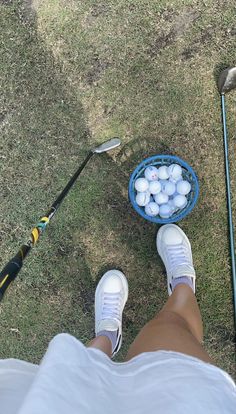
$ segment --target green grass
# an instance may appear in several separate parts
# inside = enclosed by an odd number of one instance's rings
[[[12,255],[21,242],[28,238],[29,230],[50,205],[92,145],[114,135],[121,136],[123,144],[120,149],[92,160],[33,253],[29,257],[22,271],[1,305],[1,327],[0,358],[15,357],[38,362],[45,351],[48,342],[56,333],[64,331],[72,333],[86,343],[93,335],[93,303],[96,284],[103,271],[114,266],[122,269],[129,279],[130,295],[124,318],[124,345],[121,357],[143,324],[160,309],[167,297],[164,269],[156,253],[155,242],[156,226],[145,222],[134,213],[127,198],[128,178],[133,169],[144,157],[161,152],[171,153],[181,157],[191,164],[199,176],[201,191],[197,207],[181,224],[192,242],[194,259],[197,272],[197,296],[204,319],[206,348],[220,366],[234,375],[234,346],[231,279],[229,258],[222,134],[220,119],[220,101],[215,85],[215,76],[221,67],[233,64],[235,55],[234,2],[230,0],[223,12],[219,1],[161,1],[110,1],[99,3],[91,0],[79,1],[34,1],[0,1],[0,83],[1,87],[0,106],[0,144],[1,222],[0,233],[2,266]],[[234,159],[235,97],[232,93],[227,99],[232,177],[232,189],[236,184],[236,171]],[[236,200],[233,192],[234,217]]]

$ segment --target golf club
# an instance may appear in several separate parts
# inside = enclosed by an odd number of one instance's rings
[[[228,216],[230,239],[231,262],[232,272],[233,300],[234,302],[234,315],[235,327],[236,325],[236,278],[235,255],[235,250],[234,233],[232,211],[230,181],[229,161],[228,154],[228,141],[226,119],[225,94],[236,88],[236,67],[231,67],[222,71],[218,79],[218,89],[221,96],[221,102],[222,120],[223,126],[224,148],[225,163],[226,179],[227,197],[228,211]]]
[[[90,151],[84,161],[69,181],[54,203],[52,205],[48,213],[44,216],[41,219],[38,223],[33,229],[31,233],[31,238],[24,244],[20,248],[16,255],[8,262],[4,268],[0,273],[0,301],[1,301],[6,290],[10,284],[16,277],[23,265],[24,260],[30,251],[32,247],[34,247],[43,231],[45,230],[50,221],[57,211],[61,203],[67,194],[90,159],[94,154],[100,154],[111,150],[119,146],[121,143],[120,139],[114,138],[91,150]]]

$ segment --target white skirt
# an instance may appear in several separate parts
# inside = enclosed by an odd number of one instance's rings
[[[0,414],[97,414],[113,413],[142,414],[182,414],[186,413],[197,414],[213,414],[236,413],[236,387],[231,377],[221,369],[192,357],[180,353],[165,351],[160,351],[141,354],[126,363],[115,363],[99,350],[87,348],[75,338],[67,334],[60,334],[53,338],[43,359],[39,366],[15,359],[0,360]]]

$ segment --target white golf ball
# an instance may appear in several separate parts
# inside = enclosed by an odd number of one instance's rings
[[[163,165],[164,166],[161,166],[158,170],[159,179],[164,180],[168,179],[169,178],[168,167]]]
[[[144,178],[138,178],[135,182],[135,189],[139,192],[146,192],[144,191],[148,190],[149,185],[148,181]]]
[[[157,193],[161,192],[162,187],[160,182],[158,181],[151,181],[149,184],[149,189],[148,189],[150,193],[154,195],[155,194],[159,194]]]
[[[176,189],[176,187],[174,183],[167,180],[165,180],[164,182],[163,180],[162,187],[162,191],[163,193],[168,195],[169,196],[173,195],[175,193]]]
[[[179,194],[175,196],[173,200],[174,204],[177,208],[183,209],[187,204],[187,198],[183,195]]]
[[[180,178],[182,174],[182,169],[180,165],[176,164],[172,164],[168,167],[168,171],[169,177],[176,180],[179,176]]]
[[[159,206],[154,202],[149,202],[145,207],[145,213],[150,216],[154,216],[158,215],[159,211]]]
[[[177,188],[177,192],[182,195],[188,195],[191,190],[191,185],[188,181],[184,180],[182,180],[178,182],[176,188]]]
[[[136,196],[136,203],[140,206],[146,206],[150,201],[150,193],[148,192],[138,192]]]
[[[159,213],[160,217],[165,218],[169,218],[171,216],[172,212],[172,210],[169,204],[162,204],[159,209]]]
[[[169,199],[168,195],[163,193],[164,192],[161,192],[159,193],[155,195],[154,194],[154,199],[157,204],[160,205],[167,203]]]
[[[144,175],[147,180],[152,181],[157,180],[158,178],[158,169],[154,166],[148,166],[145,170]]]

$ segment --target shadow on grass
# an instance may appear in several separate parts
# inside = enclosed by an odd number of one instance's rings
[[[60,65],[43,41],[37,31],[37,18],[35,14],[33,20],[27,21],[18,2],[5,2],[1,6],[1,31],[2,49],[1,76],[3,84],[3,91],[0,103],[0,113],[2,137],[1,150],[6,156],[4,163],[6,173],[2,175],[5,206],[11,204],[13,200],[18,203],[23,215],[29,216],[34,207],[42,208],[52,192],[51,188],[59,189],[64,175],[68,174],[68,169],[71,168],[78,156],[78,152],[83,150],[87,145],[90,135],[82,105],[79,99],[78,90],[74,89],[64,75]],[[30,1],[27,5],[26,14],[30,9]],[[28,206],[21,207],[28,202]]]
[[[16,219],[28,228],[37,216],[49,207],[45,203],[54,198],[52,187],[61,191],[62,183],[67,180],[68,174],[77,159],[79,151],[83,152],[87,148],[90,135],[82,105],[79,99],[78,91],[74,90],[64,75],[62,69],[37,32],[37,15],[31,16],[28,21],[25,14],[30,8],[30,1],[27,5],[28,9],[23,9],[17,1],[0,1],[1,43],[2,52],[1,67],[2,95],[0,101],[0,124],[2,136],[1,151],[4,155],[4,168],[1,175],[4,197],[1,203],[1,216],[5,218],[1,231],[6,227],[9,231],[5,231],[1,246],[5,253],[1,255],[2,259],[2,264],[9,259],[8,254],[19,248],[19,235],[25,231],[16,230]],[[32,254],[32,258],[25,267],[17,281],[26,281],[25,288],[27,292],[27,282],[31,293],[35,291],[35,308],[39,309],[40,303],[37,299],[37,294],[46,303],[48,296],[54,297],[56,282],[44,285],[44,279],[40,277],[43,259],[37,264],[37,251]],[[91,306],[92,300],[89,296],[94,294],[94,284],[84,263],[84,277],[80,285],[82,301],[82,308],[85,313],[91,312]],[[13,299],[13,305],[8,307],[7,301],[3,303],[4,310],[3,323],[6,317],[6,327],[11,319],[10,315],[14,310],[14,302],[16,309],[23,306]],[[22,302],[27,303],[27,293],[22,291]],[[22,332],[22,347],[28,341]],[[25,324],[30,323],[30,316],[25,314]],[[17,298],[18,292],[13,290],[11,294]],[[39,294],[39,286],[40,282],[43,296]],[[44,264],[46,274],[47,263],[45,258]],[[52,275],[48,275],[48,279],[52,280]]]

